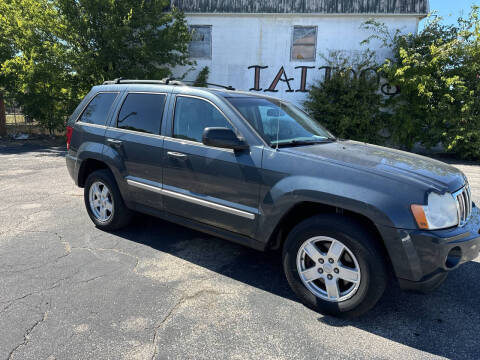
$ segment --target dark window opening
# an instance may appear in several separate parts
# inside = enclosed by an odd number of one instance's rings
[[[221,127],[234,129],[221,112],[216,109],[213,105],[206,101],[197,98],[181,97],[177,97],[175,111],[173,137],[198,142],[202,142],[203,133],[205,128],[212,127]]]
[[[123,104],[117,120],[117,127],[122,129],[152,134],[160,134],[160,129],[161,121],[163,114],[166,96],[162,94],[142,94],[132,93],[128,95]]]
[[[116,98],[119,93],[99,93],[93,98],[78,120],[85,123],[99,125],[106,125],[107,118],[111,107]]]

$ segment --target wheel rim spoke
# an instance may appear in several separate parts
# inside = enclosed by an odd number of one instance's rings
[[[93,186],[93,192],[97,198],[99,198],[101,193],[99,187],[98,183],[95,183]]]
[[[304,248],[305,253],[314,261],[317,262],[317,259],[321,257],[322,257],[322,253],[321,253],[313,242],[307,244]]]
[[[302,277],[303,276],[304,281],[310,282],[318,279],[322,276],[319,273],[317,268],[315,267],[314,267],[301,272]]]
[[[107,198],[109,193],[108,188],[105,186],[104,186],[101,192],[101,196],[104,198]]]
[[[105,207],[102,206],[100,209],[100,216],[102,220],[105,220],[106,216]]]
[[[113,206],[113,204],[111,202],[107,201],[105,205],[106,210],[109,210],[107,211],[112,212]]]
[[[343,252],[345,248],[345,246],[341,243],[338,241],[333,241],[331,245],[327,254],[327,257],[332,259],[336,262],[338,261]]]
[[[352,269],[341,266],[337,269],[339,270],[338,277],[339,278],[352,283],[357,283],[359,280],[359,273],[357,269]]]
[[[340,292],[338,286],[337,280],[334,278],[330,280],[329,279],[325,280],[325,284],[328,297],[333,300],[338,299],[340,296]]]

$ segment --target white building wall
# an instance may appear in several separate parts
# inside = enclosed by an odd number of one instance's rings
[[[185,80],[195,80],[198,71],[207,65],[210,70],[209,82],[230,85],[239,90],[248,90],[254,87],[254,69],[248,69],[249,66],[258,65],[269,67],[261,71],[260,87],[267,90],[283,65],[288,78],[295,78],[290,84],[294,90],[300,89],[301,69],[294,69],[298,66],[316,66],[308,71],[307,84],[323,78],[325,71],[317,69],[327,64],[320,54],[328,55],[329,50],[343,50],[352,51],[365,49],[359,44],[371,34],[361,29],[361,25],[370,18],[369,16],[349,15],[297,15],[255,14],[187,14],[187,22],[191,25],[212,25],[212,60],[197,59],[195,69],[186,76]],[[294,26],[318,26],[316,62],[291,60],[292,33]],[[377,20],[384,23],[393,30],[398,29],[405,33],[413,33],[417,32],[419,17],[414,15],[377,16]],[[300,105],[305,100],[306,94],[301,92],[286,92],[288,88],[286,83],[280,81],[276,93],[268,92],[264,94],[293,101]],[[369,46],[376,51],[380,60],[388,55],[378,44],[373,43]],[[174,70],[174,76],[180,76],[185,72],[186,68]]]

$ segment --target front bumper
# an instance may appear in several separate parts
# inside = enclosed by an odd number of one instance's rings
[[[472,260],[479,256],[480,248],[480,209],[474,205],[471,218],[463,227],[457,227],[452,229],[433,231],[399,229],[383,227],[379,228],[385,242],[396,275],[403,289],[426,291],[434,288],[445,279],[447,273],[457,268],[462,264]]]

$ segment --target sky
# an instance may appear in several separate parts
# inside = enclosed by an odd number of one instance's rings
[[[456,23],[457,18],[461,15],[463,10],[463,15],[468,15],[471,5],[475,4],[480,5],[480,0],[475,1],[469,0],[430,0],[430,11],[438,10],[439,14],[444,18],[445,23],[450,24]]]

